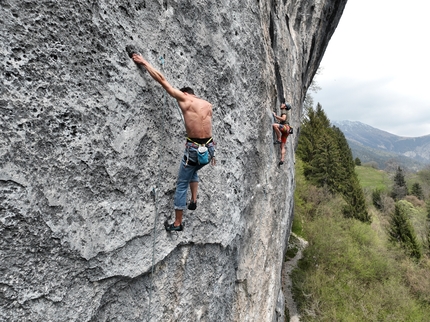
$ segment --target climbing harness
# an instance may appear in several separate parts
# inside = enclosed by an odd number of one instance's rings
[[[209,160],[209,155],[208,144],[209,144],[213,141],[212,137],[208,139],[206,143],[198,143],[187,137],[187,141],[193,144],[197,149],[197,163],[200,165],[205,165],[209,163],[210,159]],[[186,164],[188,164],[188,159],[187,157]]]

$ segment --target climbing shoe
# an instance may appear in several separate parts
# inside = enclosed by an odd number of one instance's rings
[[[278,164],[278,166],[280,166],[284,164],[284,161],[280,161]]]
[[[275,144],[281,144],[281,140],[278,140],[273,143]]]
[[[188,209],[191,210],[195,210],[197,206],[197,200],[196,202],[190,201],[189,206],[188,204]]]
[[[181,231],[183,230],[183,226],[182,224],[178,226],[175,226],[174,223],[170,224],[167,223],[167,220],[164,224],[166,231],[170,232],[173,231]]]

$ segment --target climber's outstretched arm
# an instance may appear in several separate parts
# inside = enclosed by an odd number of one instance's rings
[[[161,73],[149,64],[141,55],[134,53],[132,56],[133,61],[137,64],[142,65],[148,72],[154,80],[155,80],[162,85],[162,87],[166,90],[168,94],[179,101],[184,101],[186,98],[184,93],[179,90],[174,88],[170,84]]]

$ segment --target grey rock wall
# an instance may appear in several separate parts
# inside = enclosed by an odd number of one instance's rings
[[[125,1],[1,0],[1,23],[0,176],[0,321],[283,321],[284,315],[281,270],[293,215],[294,167],[294,148],[297,143],[302,102],[347,0],[250,1],[166,0],[161,1],[133,0]],[[199,96],[213,103],[218,166],[202,168],[197,211],[184,213],[185,230],[180,233],[165,233],[162,222],[172,218],[176,175],[184,143],[185,131],[177,105],[148,74],[138,68],[127,56],[124,48],[130,44],[139,47],[143,56],[164,74],[174,87],[191,86]],[[288,139],[287,162],[279,169],[279,150],[272,145],[271,112],[276,111],[283,96],[294,106],[289,120],[297,133]]]

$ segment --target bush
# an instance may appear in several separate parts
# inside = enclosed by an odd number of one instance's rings
[[[395,210],[391,217],[390,224],[388,231],[389,236],[391,241],[395,242],[399,242],[400,244],[406,251],[410,256],[420,260],[422,253],[421,246],[418,242],[414,229],[411,224],[407,213],[407,209],[404,203],[397,202],[395,205]]]
[[[394,212],[395,206],[395,202],[392,198],[385,194],[384,193],[381,197],[382,203],[382,210],[385,215],[390,215]]]
[[[407,284],[410,288],[412,293],[420,300],[425,302],[430,303],[430,261],[427,257],[417,265],[406,261],[402,262],[402,268],[405,272],[405,276]]]
[[[361,166],[362,164],[361,160],[357,157],[356,157],[354,161],[356,166]]]
[[[364,167],[368,167],[376,169],[379,169],[378,163],[374,161],[369,161],[371,162],[367,162],[363,164]]]
[[[404,200],[407,201],[413,205],[413,207],[421,207],[421,208],[425,207],[425,202],[422,200],[421,200],[414,195],[409,195],[405,197]]]
[[[292,272],[293,296],[299,306],[301,321],[427,321],[430,314],[430,266],[426,257],[418,262],[409,257],[397,243],[388,243],[386,232],[388,227],[387,218],[393,214],[396,206],[393,200],[383,192],[381,199],[384,210],[389,216],[381,216],[380,212],[372,208],[372,215],[377,217],[370,226],[357,220],[344,218],[341,209],[346,203],[341,196],[327,193],[325,189],[313,187],[304,180],[300,159],[296,163],[295,220],[299,220],[302,234],[310,243],[305,250],[303,259],[299,261],[299,267]],[[415,213],[412,204],[402,200],[399,204],[415,217],[426,218],[426,212]]]
[[[313,221],[306,224],[306,237],[310,242],[304,253],[304,257],[299,263],[299,268],[292,272],[294,297],[301,311],[302,321],[425,321],[427,314],[410,295],[408,287],[402,283],[401,273],[398,263],[381,248],[381,242],[377,234],[368,225],[353,219],[346,219],[335,209],[331,207],[332,211],[323,216],[315,217]],[[335,204],[336,200],[331,200],[329,204]]]

